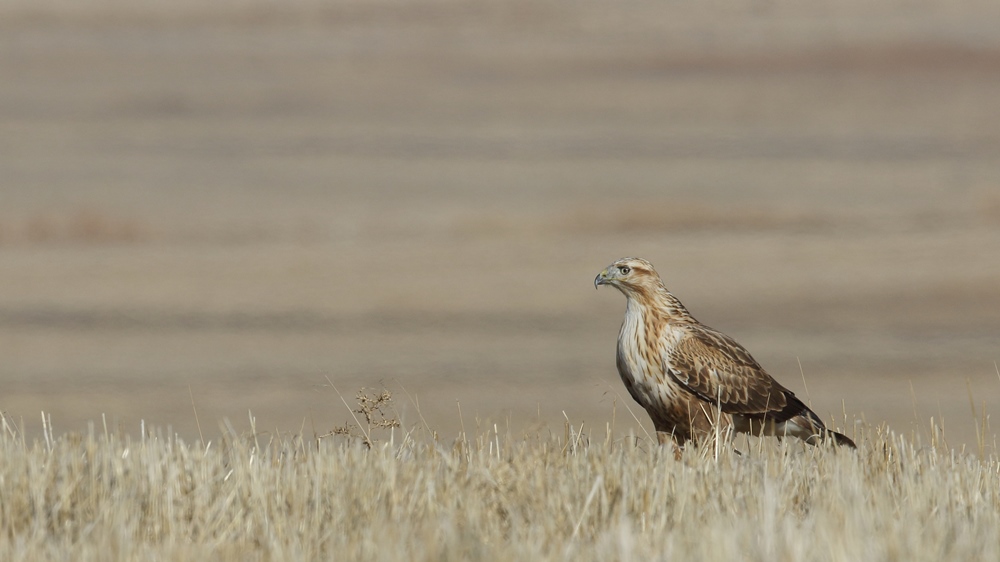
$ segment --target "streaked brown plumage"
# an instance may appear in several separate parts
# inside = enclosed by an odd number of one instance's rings
[[[673,439],[678,445],[707,436],[714,431],[716,421],[737,431],[758,435],[795,436],[813,445],[828,438],[839,445],[856,446],[849,438],[826,428],[820,418],[791,392],[775,381],[741,345],[728,336],[698,322],[665,287],[652,265],[642,258],[622,258],[606,268],[595,278],[595,285],[612,285],[627,297],[626,315],[619,336],[617,350],[617,368],[629,393],[650,415],[661,442]]]

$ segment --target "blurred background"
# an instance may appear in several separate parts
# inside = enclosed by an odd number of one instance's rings
[[[50,413],[55,432],[86,430],[88,421],[135,433],[145,424],[212,438],[224,418],[245,429],[252,410],[258,431],[322,434],[351,420],[346,406],[360,387],[391,389],[402,422],[451,436],[480,427],[561,431],[565,419],[595,431],[642,432],[626,405],[652,430],[619,381],[613,357],[625,299],[613,289],[594,291],[593,276],[622,255],[647,257],[698,319],[739,339],[773,375],[850,435],[857,421],[928,436],[932,416],[951,446],[973,445],[1000,398],[1000,8],[995,0],[698,2],[551,0],[34,1],[4,0],[0,13],[0,410],[30,435],[41,431],[41,412]]]

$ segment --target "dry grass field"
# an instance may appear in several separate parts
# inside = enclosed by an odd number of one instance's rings
[[[860,450],[820,448],[773,440],[737,440],[738,455],[727,438],[686,449],[680,459],[645,436],[617,438],[611,428],[587,429],[566,423],[564,430],[515,435],[494,425],[446,439],[425,431],[354,426],[353,435],[281,436],[254,433],[251,419],[249,433],[227,427],[217,439],[190,442],[154,429],[133,437],[94,425],[82,433],[48,434],[31,444],[6,423],[0,441],[0,558],[7,560],[386,560],[601,560],[891,561],[994,560],[1000,555],[1000,460],[956,453],[933,441],[922,444],[879,427],[855,433]]]
[[[568,0],[154,0],[0,1],[0,406],[5,422],[0,452],[0,559],[436,559],[990,560],[998,558],[998,468],[992,417],[1000,400],[1000,4],[992,0],[691,2]],[[648,420],[631,406],[614,366],[614,344],[625,304],[619,293],[592,289],[596,272],[625,254],[647,257],[697,318],[741,341],[774,376],[862,446],[858,456],[767,441],[689,451],[679,462],[650,445]],[[383,386],[394,393],[393,427],[368,450],[341,395]]]

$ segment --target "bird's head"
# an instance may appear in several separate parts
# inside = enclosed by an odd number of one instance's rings
[[[628,297],[652,293],[663,287],[661,280],[651,263],[642,258],[626,257],[616,261],[603,270],[595,279],[595,289],[600,285],[611,285],[619,290]]]

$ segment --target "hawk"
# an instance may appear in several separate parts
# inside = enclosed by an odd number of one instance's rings
[[[622,292],[627,299],[625,316],[617,342],[617,369],[629,393],[650,415],[660,442],[665,443],[672,439],[680,447],[690,440],[702,439],[713,432],[716,423],[731,427],[736,431],[757,435],[794,436],[814,445],[826,440],[855,449],[853,441],[846,436],[826,428],[821,419],[790,391],[769,375],[744,347],[728,336],[699,322],[665,286],[652,265],[643,258],[621,258],[603,270],[595,279],[595,286],[610,285]]]

